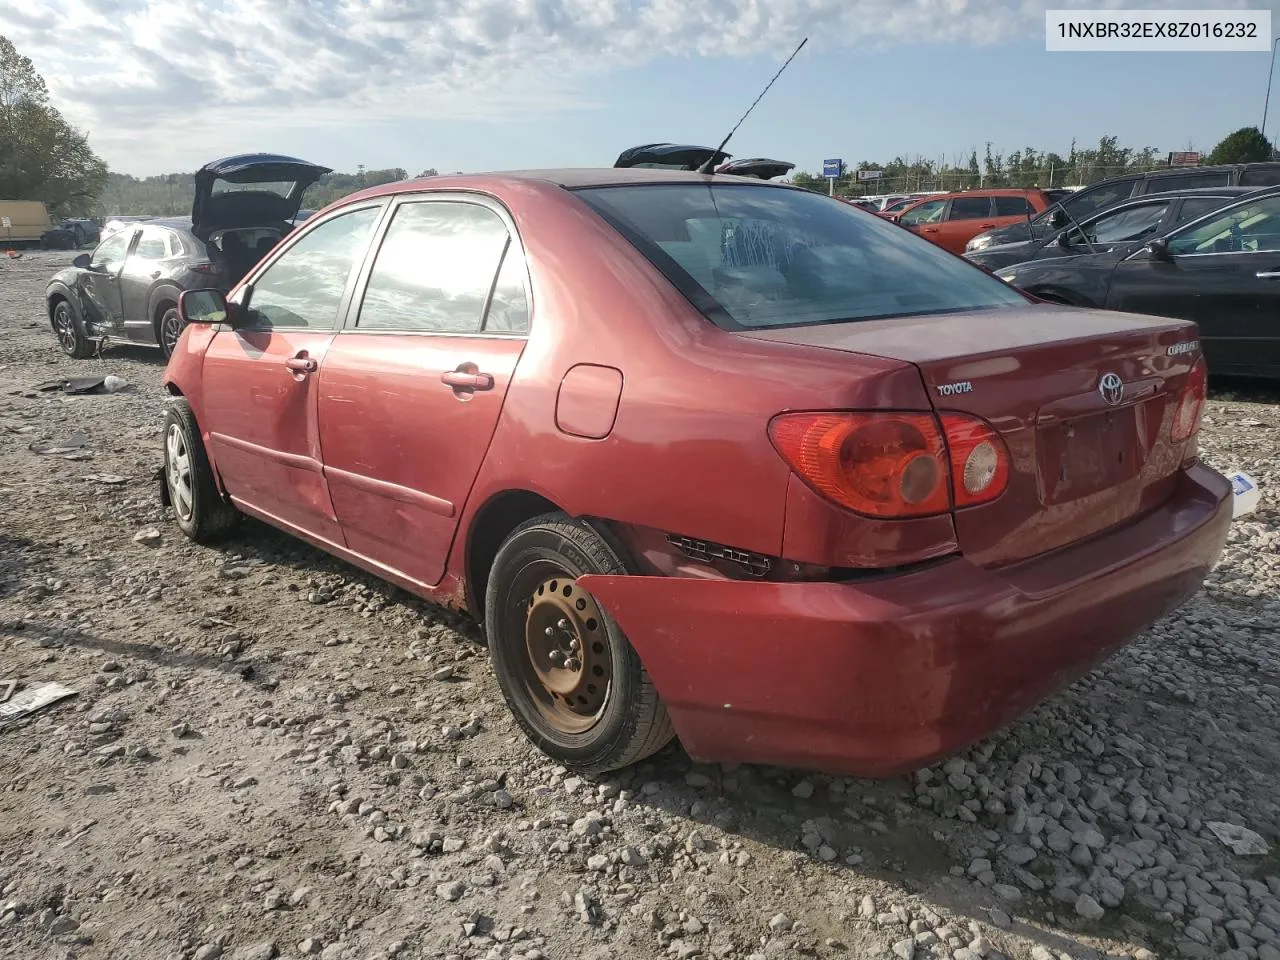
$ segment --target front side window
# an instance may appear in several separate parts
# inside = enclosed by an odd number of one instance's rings
[[[353,266],[363,255],[371,229],[381,211],[380,207],[370,207],[337,216],[312,229],[253,281],[248,308],[248,325],[258,329],[289,328],[334,329],[338,323],[338,312]]]
[[[475,333],[480,329],[484,308],[509,237],[505,223],[493,210],[475,203],[440,201],[403,203],[397,210],[376,255],[356,324],[358,330],[385,330],[448,333]]]
[[[1168,245],[1169,253],[1177,255],[1266,252],[1280,251],[1280,197],[1274,196],[1233,207],[1219,215],[1187,228],[1170,238]]]
[[[1091,189],[1072,193],[1058,203],[1073,219],[1078,221],[1094,213],[1116,204],[1130,197],[1136,181],[1124,181],[1113,184],[1103,184]],[[1050,208],[1035,219],[1037,223],[1048,217],[1054,207]]]
[[[990,216],[991,200],[987,197],[958,197],[952,200],[951,209],[948,219],[952,221],[985,218]]]
[[[575,194],[609,221],[712,321],[730,330],[855,321],[874,318],[1026,306],[1025,298],[990,275],[905,230],[808,191],[769,186],[679,183],[581,189]]]
[[[125,258],[132,235],[132,231],[122,231],[111,236],[97,247],[91,257],[91,266],[96,269],[107,272],[113,271],[121,265]]]
[[[923,203],[905,212],[899,219],[899,223],[906,225],[930,224],[940,222],[945,210],[946,200],[935,200]]]
[[[1188,223],[1205,215],[1223,204],[1225,198],[1202,197],[1183,200],[1177,215],[1177,223]]]
[[[1083,236],[1080,229],[1072,228],[1068,234],[1068,241],[1073,244],[1086,243],[1101,244],[1116,243],[1139,240],[1155,231],[1168,209],[1169,203],[1166,201],[1135,206],[1102,215],[1082,225]]]

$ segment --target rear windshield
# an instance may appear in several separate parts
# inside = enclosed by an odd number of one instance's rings
[[[617,228],[712,321],[729,329],[779,327],[1027,305],[1025,298],[992,276],[888,221],[809,191],[765,186],[688,183],[580,189],[576,194]]]
[[[211,194],[216,195],[235,192],[264,192],[271,193],[286,199],[292,194],[296,185],[296,181],[282,181],[237,183],[222,179],[215,179],[211,186]]]

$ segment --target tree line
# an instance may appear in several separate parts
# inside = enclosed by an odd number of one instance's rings
[[[887,163],[865,160],[846,166],[846,173],[836,181],[834,193],[845,196],[938,190],[957,191],[984,187],[1043,188],[1085,186],[1116,176],[1169,166],[1168,154],[1154,147],[1121,147],[1117,136],[1102,136],[1096,147],[1081,147],[1073,140],[1066,155],[1029,147],[1006,154],[987,145],[982,157],[973,149],[966,159],[962,156],[927,158],[920,155],[895,157]],[[1203,161],[1210,164],[1266,161],[1273,157],[1273,145],[1254,127],[1245,127],[1225,137]],[[801,171],[791,177],[794,184],[826,193],[830,188],[827,178]],[[881,171],[883,175],[874,180],[858,179],[857,171]]]

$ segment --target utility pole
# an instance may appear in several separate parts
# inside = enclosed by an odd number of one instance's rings
[[[1280,36],[1273,41],[1272,54],[1270,64],[1264,109],[1260,131],[1264,138],[1269,106],[1269,98],[1271,89],[1272,79],[1275,68],[1275,62],[1277,47],[1280,43]]]

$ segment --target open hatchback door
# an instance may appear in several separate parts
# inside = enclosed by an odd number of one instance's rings
[[[227,157],[207,164],[195,173],[195,196],[192,209],[193,233],[204,239],[217,230],[290,221],[299,213],[303,192],[331,169],[326,167],[283,155],[256,153]]]
[[[724,164],[717,168],[716,173],[729,175],[749,177],[768,180],[787,175],[795,167],[795,163],[765,158],[746,159],[734,160]]]
[[[615,168],[634,168],[638,167],[672,169],[693,171],[699,168],[714,155],[716,164],[722,163],[730,158],[730,154],[702,146],[665,143],[656,143],[637,146],[622,151],[614,165]]]

